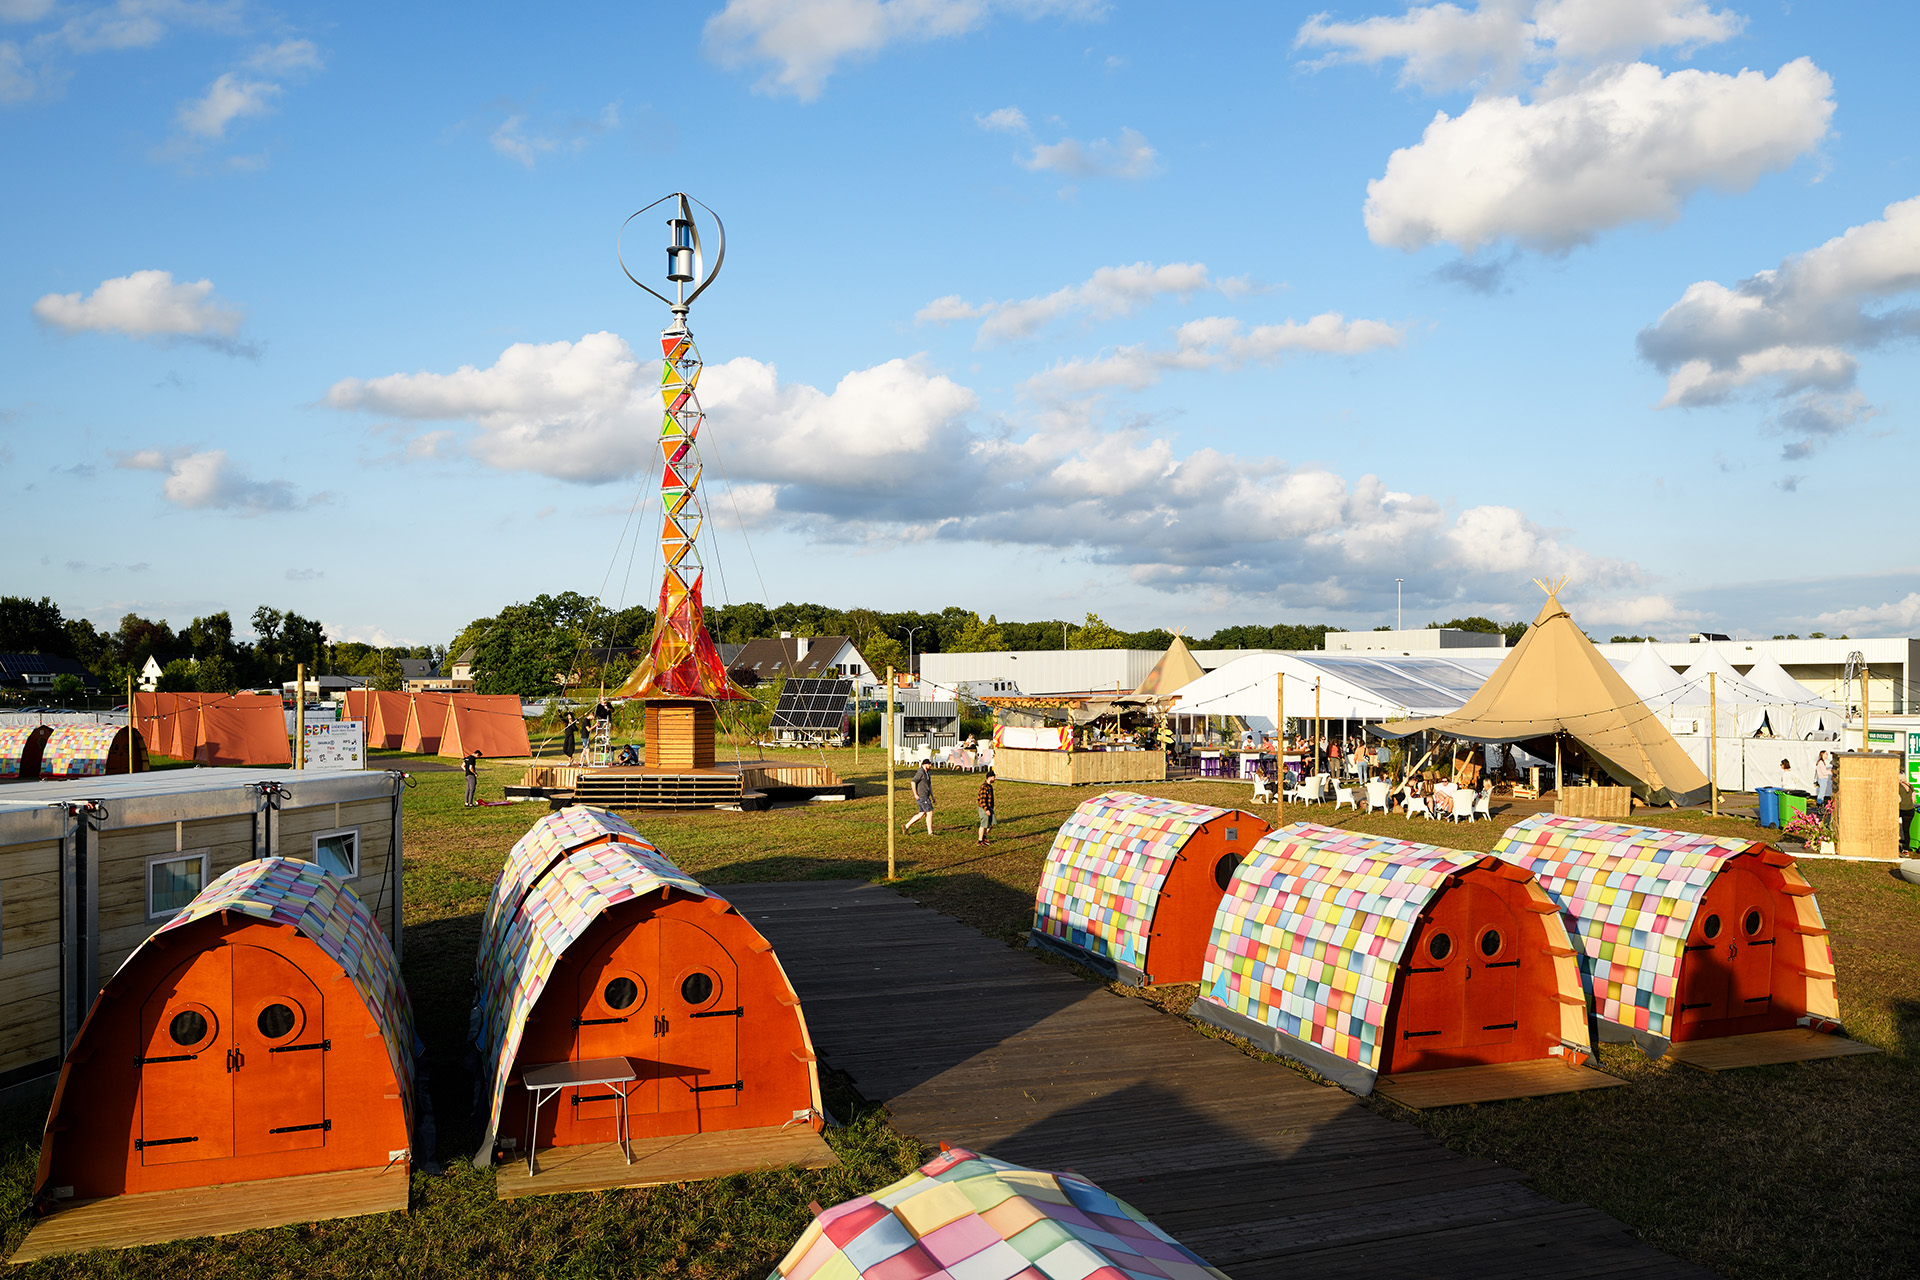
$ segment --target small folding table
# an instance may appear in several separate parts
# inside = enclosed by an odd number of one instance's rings
[[[637,1065],[628,1057],[609,1057],[536,1066],[527,1069],[521,1079],[529,1099],[527,1137],[528,1170],[530,1178],[536,1173],[537,1115],[544,1102],[569,1088],[600,1086],[616,1087],[617,1142],[627,1163],[633,1163],[629,1147],[628,1098],[629,1088],[639,1077]]]

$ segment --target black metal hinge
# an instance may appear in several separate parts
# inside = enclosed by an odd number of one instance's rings
[[[183,1054],[179,1055],[144,1057],[136,1057],[136,1065],[141,1066],[150,1064],[196,1060],[199,1054]]]
[[[1684,952],[1709,951],[1714,949],[1715,944],[1709,943],[1705,944],[1695,944],[1684,946]]]
[[[1490,1024],[1483,1026],[1482,1030],[1511,1029],[1517,1029],[1519,1023],[1516,1021],[1500,1024]]]
[[[1439,1030],[1430,1030],[1426,1031],[1403,1031],[1403,1039],[1431,1036],[1442,1034]]]
[[[693,1018],[742,1017],[744,1013],[743,1008],[737,1008],[693,1013],[687,1016]]]
[[[585,1019],[577,1017],[571,1020],[573,1028],[578,1028],[584,1026],[622,1024],[630,1020],[625,1016],[618,1017]]]
[[[1744,1003],[1770,1002],[1771,998],[1770,994],[1757,997],[1745,998]]]
[[[332,1125],[331,1119],[327,1119],[317,1123],[281,1127],[269,1129],[269,1134],[281,1134],[317,1130],[330,1132]]]
[[[1517,960],[1506,962],[1486,962],[1483,967],[1490,968],[1519,967],[1521,961]]]
[[[326,1039],[315,1043],[286,1045],[269,1048],[268,1053],[277,1053],[314,1050],[323,1051],[331,1051],[331,1039]]]
[[[136,1151],[151,1147],[155,1147],[193,1143],[199,1140],[197,1136],[185,1137],[152,1140],[140,1139],[135,1139],[134,1144]]]
[[[1407,970],[1408,973],[1433,973],[1444,972],[1443,967],[1414,967]]]
[[[1679,1007],[1682,1012],[1693,1009],[1711,1007],[1711,1002],[1701,1002],[1697,1003],[1689,1004],[1684,1003]]]
[[[618,1094],[588,1095],[581,1095],[575,1094],[572,1099],[573,1104],[577,1106],[581,1104],[605,1101],[618,1101],[622,1095]]]
[[[1764,940],[1750,940],[1747,945],[1751,947],[1766,946],[1776,945],[1777,939],[1766,939]]]
[[[744,1087],[744,1081],[737,1081],[725,1084],[702,1086],[689,1086],[691,1092],[695,1093],[732,1090],[743,1091]]]

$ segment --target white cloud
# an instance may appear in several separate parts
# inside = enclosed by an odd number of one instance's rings
[[[974,118],[979,127],[988,131],[1015,132],[1025,133],[1029,130],[1028,122],[1023,112],[1017,107],[1011,106],[997,109],[983,115],[978,115]]]
[[[510,113],[491,134],[489,140],[496,152],[532,169],[542,158],[559,154],[577,154],[587,148],[594,138],[618,129],[621,124],[619,103],[608,103],[596,117],[575,116],[551,121],[536,129],[529,129],[527,114],[520,112]]]
[[[0,21],[16,23],[29,23],[38,21],[47,16],[53,10],[53,0],[0,0]]]
[[[182,103],[177,111],[177,122],[186,132],[201,138],[216,141],[223,139],[228,125],[234,120],[267,114],[272,108],[272,103],[284,90],[276,83],[242,78],[235,73],[228,72],[217,78],[202,97]]]
[[[1136,180],[1152,176],[1159,171],[1157,153],[1142,135],[1132,128],[1122,128],[1117,142],[1103,138],[1086,145],[1069,136],[1054,144],[1036,143],[1028,157],[1018,162],[1031,172],[1051,171],[1075,178],[1109,177]]]
[[[803,101],[815,100],[841,63],[875,56],[891,44],[924,42],[967,34],[1000,12],[1030,20],[1055,14],[1078,19],[1095,17],[1105,9],[1102,0],[732,0],[706,22],[703,43],[708,54],[729,68],[764,63],[774,64],[755,86],[759,92],[789,94]]]
[[[286,75],[297,71],[322,69],[323,62],[319,49],[312,41],[304,39],[289,39],[272,46],[266,46],[256,50],[247,60],[248,68],[270,75]]]
[[[214,298],[212,281],[175,282],[169,271],[144,270],[104,281],[89,295],[49,293],[36,301],[31,311],[43,323],[71,332],[118,332],[132,337],[165,340],[187,338],[237,354],[251,354],[251,349],[234,340],[245,318],[241,312]]]
[[[1887,206],[1881,219],[1859,225],[1813,249],[1731,286],[1700,280],[1637,338],[1640,354],[1668,377],[1660,408],[1723,404],[1744,394],[1792,401],[1779,410],[1774,429],[1799,437],[1785,447],[1789,458],[1801,457],[1831,437],[1874,413],[1855,389],[1859,353],[1920,336],[1920,311],[1910,297],[1920,290],[1920,196]]]
[[[115,464],[122,469],[167,472],[161,491],[166,500],[185,509],[220,509],[251,515],[290,510],[299,505],[290,482],[279,479],[255,482],[241,466],[230,461],[225,450],[191,452],[147,449],[120,456]]]
[[[1301,323],[1290,320],[1241,332],[1240,320],[1228,317],[1205,317],[1179,326],[1173,348],[1153,348],[1143,344],[1117,348],[1102,357],[1062,361],[1026,380],[1022,388],[1042,398],[1081,395],[1112,389],[1138,391],[1156,383],[1168,371],[1237,368],[1250,363],[1271,363],[1294,353],[1354,355],[1402,344],[1405,332],[1395,325],[1369,319],[1348,320],[1338,312],[1326,312]]]
[[[1698,189],[1743,192],[1767,172],[1785,168],[1824,138],[1834,108],[1831,79],[1804,57],[1788,64],[1771,77],[1751,70],[1734,75],[1688,70],[1666,74],[1644,62],[1601,69],[1559,91],[1526,101],[1514,96],[1482,97],[1455,118],[1439,112],[1418,144],[1393,152],[1383,176],[1369,183],[1364,219],[1371,239],[1384,246],[1412,250],[1447,242],[1470,252],[1505,238],[1534,249],[1563,252],[1625,222],[1671,220]]]
[[[971,304],[954,294],[935,300],[915,314],[917,323],[940,323],[985,317],[978,334],[978,346],[1028,337],[1055,320],[1078,313],[1099,320],[1128,315],[1164,296],[1185,296],[1217,287],[1224,292],[1245,290],[1245,281],[1239,278],[1214,282],[1203,263],[1156,264],[1144,261],[1132,264],[1097,268],[1085,282],[1026,299]]]
[[[1323,47],[1330,51],[1313,65],[1401,63],[1400,83],[1437,91],[1465,88],[1502,88],[1518,83],[1527,67],[1544,63],[1563,67],[1631,59],[1648,50],[1671,47],[1686,51],[1727,40],[1742,31],[1746,19],[1728,10],[1715,10],[1700,0],[1507,0],[1464,8],[1451,3],[1412,6],[1404,15],[1335,23],[1324,13],[1309,18],[1296,35],[1295,47]]]
[[[61,6],[52,0],[0,0],[0,22],[26,27],[51,21],[51,25],[16,40],[0,41],[0,103],[17,103],[57,92],[68,76],[63,55],[121,51],[155,46],[173,30],[182,27],[234,31],[242,25],[243,0],[112,0],[108,3]]]
[[[1920,631],[1920,591],[1906,595],[1902,600],[1887,602],[1877,606],[1856,607],[1822,613],[1812,619],[1825,627],[1882,631],[1894,635],[1913,635]]]

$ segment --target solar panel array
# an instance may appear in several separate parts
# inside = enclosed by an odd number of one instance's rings
[[[852,681],[844,678],[789,678],[783,688],[771,722],[771,729],[782,730],[838,732],[841,728],[853,695]]]

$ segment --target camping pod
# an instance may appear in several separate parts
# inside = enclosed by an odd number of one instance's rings
[[[1064,954],[1130,986],[1197,982],[1215,911],[1234,869],[1272,825],[1250,813],[1111,790],[1082,803],[1057,832],[1041,875],[1031,935],[1034,944]]]
[[[1077,1174],[1040,1171],[952,1147],[897,1182],[825,1210],[819,1210],[768,1280],[1045,1280],[1052,1277],[1097,1280],[1227,1280],[1226,1275],[1183,1246],[1137,1210]]]
[[[510,695],[466,695],[456,697],[449,703],[438,747],[439,755],[460,758],[477,751],[489,760],[531,756],[531,749],[518,698]]]
[[[1377,1077],[1459,1067],[1556,1059],[1571,1067],[1591,1056],[1585,1003],[1572,943],[1552,901],[1529,874],[1489,856],[1298,822],[1267,835],[1235,872],[1217,913],[1193,1014],[1277,1054],[1295,1058],[1359,1094],[1371,1093]]]
[[[30,725],[0,726],[0,781],[32,780],[39,778],[44,747],[52,732],[48,725]]]
[[[486,1165],[507,1138],[523,1144],[528,1105],[522,1077],[537,1067],[610,1058],[631,1059],[637,1077],[624,1087],[631,1139],[804,1125],[818,1132],[823,1118],[815,1057],[797,998],[771,946],[730,904],[685,874],[617,816],[581,805],[546,814],[512,847],[483,919],[471,1028],[485,1086],[483,1136],[475,1161]],[[603,1085],[567,1089],[540,1113],[535,1138],[540,1149],[616,1141],[617,1096]]]
[[[102,989],[63,1064],[43,1140],[33,1196],[41,1209],[117,1196],[239,1183],[348,1170],[398,1167],[402,1189],[411,1146],[414,1045],[411,1011],[394,954],[381,927],[348,887],[313,861],[273,857],[240,864],[208,885],[132,954]],[[189,1218],[180,1233],[201,1234]]]
[[[143,772],[149,767],[146,744],[135,727],[118,727],[107,723],[55,726],[44,742],[40,755],[39,778],[43,780],[80,778]]]
[[[1670,1043],[1791,1029],[1837,1030],[1839,1017],[1831,946],[1812,888],[1786,855],[1768,844],[1543,813],[1510,827],[1494,849],[1495,856],[1534,872],[1579,941],[1582,965],[1602,1040],[1635,1041],[1650,1057],[1665,1054]]]

